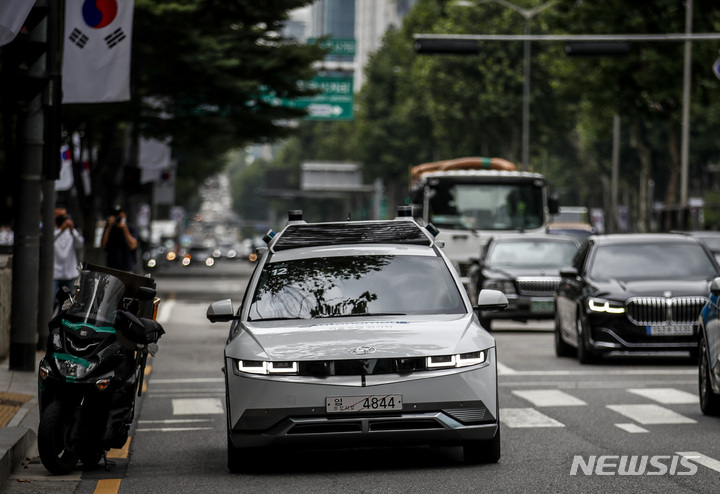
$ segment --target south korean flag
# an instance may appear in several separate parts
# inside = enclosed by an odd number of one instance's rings
[[[63,103],[90,103],[126,101],[130,99],[131,40],[134,5],[134,0],[66,0],[66,8],[62,71]]]

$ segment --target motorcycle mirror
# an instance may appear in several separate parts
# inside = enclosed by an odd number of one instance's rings
[[[65,303],[64,302],[71,298],[71,292],[70,288],[66,286],[62,286],[56,293],[55,297],[59,305],[61,306]]]
[[[151,300],[155,297],[157,292],[156,289],[148,287],[139,287],[135,293],[134,298],[140,301],[144,301]]]

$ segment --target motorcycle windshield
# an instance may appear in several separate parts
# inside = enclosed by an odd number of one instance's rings
[[[79,278],[79,289],[74,304],[68,309],[67,314],[73,321],[99,325],[112,325],[117,311],[120,305],[126,287],[120,279],[110,274],[92,271],[82,271]]]

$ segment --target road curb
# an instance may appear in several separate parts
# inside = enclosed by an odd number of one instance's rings
[[[0,430],[0,463],[0,490],[4,489],[10,476],[21,464],[25,459],[27,453],[36,443],[36,432],[30,428],[24,427],[5,427]]]

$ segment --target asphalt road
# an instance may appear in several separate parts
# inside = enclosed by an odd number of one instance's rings
[[[228,324],[209,324],[204,314],[210,301],[231,297],[237,307],[252,266],[243,262],[197,273],[156,274],[162,300],[160,316],[168,333],[161,340],[159,354],[152,359],[147,391],[142,396],[127,456],[115,459],[116,465],[109,470],[79,471],[65,478],[49,477],[40,464],[33,464],[13,477],[5,491],[11,494],[43,492],[90,493],[109,486],[111,492],[148,492],[159,493],[198,492],[332,493],[343,492],[433,493],[472,492],[648,492],[659,493],[712,492],[720,489],[720,419],[702,416],[697,400],[697,365],[683,357],[619,359],[588,366],[554,355],[551,325],[544,321],[525,324],[501,323],[494,325],[500,365],[499,396],[501,407],[502,460],[494,465],[469,466],[462,463],[461,448],[404,447],[282,453],[257,457],[249,474],[229,474],[226,468],[226,451],[222,355]],[[642,472],[638,475],[619,475],[627,471]]]

